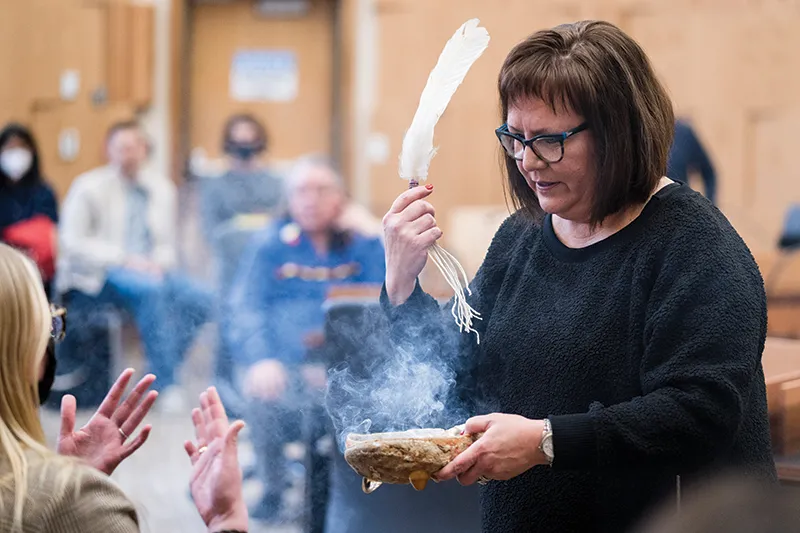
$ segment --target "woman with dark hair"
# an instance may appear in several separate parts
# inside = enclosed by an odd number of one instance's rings
[[[22,125],[13,123],[6,126],[0,133],[0,240],[24,251],[35,260],[43,276],[46,292],[50,296],[50,286],[55,273],[56,227],[58,220],[57,200],[54,193],[41,174],[38,149],[32,133]]]
[[[478,416],[468,420],[465,431],[483,436],[437,475],[440,481],[457,477],[462,484],[483,483],[483,530],[494,533],[532,531],[625,531],[660,499],[679,496],[681,486],[721,468],[735,468],[761,479],[774,480],[761,356],[766,335],[766,304],[762,278],[748,248],[723,215],[703,196],[665,177],[674,123],[672,105],[641,47],[611,23],[584,21],[537,32],[516,46],[507,57],[498,76],[503,125],[495,131],[505,156],[508,188],[518,210],[501,226],[473,283],[470,304],[482,315],[479,346],[472,335],[459,334],[451,317],[416,283],[431,245],[442,236],[428,201],[434,186],[413,188],[399,196],[385,217],[387,275],[382,302],[390,319],[393,340],[407,350],[454,350],[463,365],[458,392]]]
[[[283,195],[283,183],[281,178],[266,167],[261,157],[267,152],[268,140],[265,127],[255,116],[248,114],[238,114],[230,117],[224,127],[222,138],[222,149],[226,155],[228,170],[222,176],[201,180],[201,220],[206,241],[210,248],[215,269],[215,279],[219,305],[218,314],[222,329],[226,329],[229,314],[225,302],[228,298],[240,258],[251,238],[253,231],[267,226],[282,205]],[[233,355],[225,343],[220,343],[216,363],[216,375],[221,380],[222,392],[226,395],[224,383],[232,378],[231,373]]]
[[[206,237],[213,242],[220,231],[224,231],[226,224],[234,220],[237,216],[255,214],[273,214],[282,201],[282,183],[279,177],[266,169],[260,157],[266,153],[268,146],[268,140],[265,126],[255,117],[248,114],[239,114],[229,118],[223,130],[222,147],[227,157],[228,171],[219,178],[212,178],[204,188],[202,217]]]

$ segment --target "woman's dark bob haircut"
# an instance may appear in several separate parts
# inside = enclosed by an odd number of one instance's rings
[[[595,145],[596,184],[590,218],[591,224],[598,224],[608,216],[634,204],[645,202],[665,172],[674,130],[674,118],[672,104],[665,90],[658,80],[645,53],[637,43],[614,25],[600,21],[583,21],[536,32],[516,46],[508,55],[501,69],[498,82],[503,122],[507,120],[509,106],[527,98],[543,99],[556,113],[566,109],[582,116],[587,123]],[[543,213],[537,198],[520,173],[515,160],[506,156],[508,186],[513,206],[540,220]]]

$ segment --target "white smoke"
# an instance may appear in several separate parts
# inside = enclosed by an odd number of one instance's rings
[[[468,415],[454,394],[457,374],[452,358],[424,342],[407,342],[401,347],[392,345],[383,333],[376,331],[370,339],[359,339],[361,344],[370,346],[372,358],[360,369],[348,363],[341,364],[329,372],[329,383],[326,398],[326,406],[333,421],[340,447],[349,433],[400,431],[417,428],[438,427],[447,428],[464,422]]]

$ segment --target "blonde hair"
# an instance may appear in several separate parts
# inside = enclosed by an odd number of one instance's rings
[[[12,490],[14,494],[14,530],[21,530],[24,504],[28,493],[29,452],[44,460],[57,458],[55,454],[47,449],[43,430],[38,415],[39,398],[37,385],[40,366],[46,351],[51,325],[50,310],[39,273],[32,261],[21,253],[0,242],[0,342],[0,463],[2,467],[0,478],[0,491]],[[59,492],[64,490],[69,472],[59,472]],[[0,497],[0,512],[7,512],[2,508],[4,499]]]

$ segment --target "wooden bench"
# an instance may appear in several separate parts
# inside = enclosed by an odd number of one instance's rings
[[[771,336],[790,338],[800,338],[800,253],[793,251],[789,252],[776,249],[752,250],[765,282],[769,320],[767,333]]]
[[[772,442],[779,477],[783,483],[800,483],[800,340],[768,337],[762,360],[765,376]]]
[[[790,453],[800,450],[800,341],[769,337],[767,341],[762,359],[765,377],[773,447],[777,454]]]

